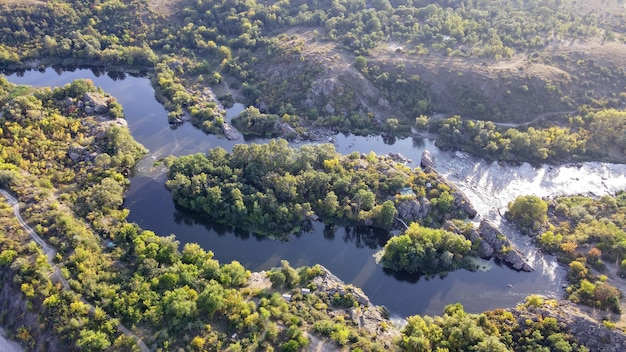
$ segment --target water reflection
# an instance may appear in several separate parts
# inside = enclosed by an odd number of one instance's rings
[[[388,232],[383,230],[370,227],[360,226],[352,226],[350,227],[343,227],[344,233],[343,239],[345,243],[353,243],[358,248],[363,248],[378,249],[384,247],[390,236]]]

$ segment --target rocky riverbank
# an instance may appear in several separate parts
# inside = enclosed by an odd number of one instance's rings
[[[454,202],[455,206],[463,210],[467,215],[471,219],[475,218],[477,214],[477,210],[474,208],[469,199],[461,190],[442,176],[436,171],[435,164],[429,151],[425,149],[421,157],[420,161],[420,165],[424,171],[428,173],[432,173],[436,175],[438,182],[446,184],[452,191],[452,195],[454,196]]]
[[[385,307],[373,304],[368,297],[360,288],[347,284],[323,266],[318,265],[322,273],[315,277],[308,286],[313,289],[299,288],[288,290],[277,290],[282,294],[284,299],[288,301],[296,300],[297,296],[310,294],[328,298],[338,301],[350,301],[355,302],[348,307],[340,306],[329,304],[326,313],[330,319],[345,322],[363,332],[367,336],[376,336],[376,340],[382,344],[387,349],[393,345],[395,340],[400,337],[400,328],[395,326],[389,318]],[[315,351],[336,351],[339,347],[335,342],[308,331]],[[252,273],[249,279],[249,287],[253,289],[271,289],[272,285],[266,271]]]
[[[492,223],[484,219],[480,223],[478,229],[472,229],[467,237],[475,246],[477,255],[485,259],[493,257],[502,261],[517,270],[526,271],[532,271],[533,269],[525,260],[520,252],[511,241],[504,236]],[[455,206],[461,208],[470,218],[474,218],[477,214],[476,210],[472,205],[468,197],[454,185],[437,172],[435,164],[429,151],[425,150],[421,156],[420,165],[424,171],[434,173],[437,177],[438,181],[446,184],[452,189],[455,200]],[[447,222],[444,227],[450,231],[457,233],[462,233],[452,222]]]
[[[547,302],[538,306],[529,306],[519,307],[512,309],[512,313],[520,323],[528,319],[535,320],[539,318],[545,318],[550,317],[555,318],[564,329],[578,340],[580,344],[585,346],[592,352],[620,352],[626,350],[626,333],[616,329],[611,329],[592,319],[574,304],[568,301],[563,300],[555,301]]]

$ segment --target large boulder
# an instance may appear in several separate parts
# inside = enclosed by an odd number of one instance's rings
[[[297,138],[298,137],[298,133],[292,126],[287,123],[278,123],[276,127],[280,132],[281,137],[282,137],[288,140],[292,140]]]
[[[435,172],[435,165],[430,152],[428,150],[424,150],[421,157],[420,164],[421,168],[426,172]]]
[[[526,262],[521,253],[508,238],[506,238],[490,221],[482,219],[478,229],[478,233],[481,239],[477,252],[480,257],[487,258],[492,256],[498,258],[512,267],[517,270],[528,271],[533,271],[533,268]]]
[[[98,114],[106,112],[108,109],[108,98],[101,93],[93,92],[87,92],[83,94],[83,99],[85,106],[85,111],[89,113],[93,112]]]
[[[479,244],[477,251],[478,256],[482,258],[487,259],[491,257],[493,255],[494,251],[493,247],[491,247],[485,240],[481,240]]]
[[[425,197],[421,197],[418,199],[411,199],[403,201],[396,205],[396,208],[398,212],[397,217],[403,221],[408,222],[420,220],[426,217],[431,209],[430,205],[430,201]]]
[[[228,140],[237,140],[241,138],[241,135],[233,126],[226,122],[224,122],[222,126],[222,129],[224,134]]]
[[[506,253],[503,260],[511,265],[514,269],[528,272],[533,271],[532,267],[526,263],[522,255],[518,250],[514,249],[509,249]]]
[[[460,191],[460,190],[455,188],[454,190],[455,206],[459,208],[471,219],[475,218],[478,215],[477,211],[471,203],[465,194]]]

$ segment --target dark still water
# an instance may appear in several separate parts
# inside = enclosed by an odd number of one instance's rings
[[[219,145],[229,151],[234,144],[245,141],[231,141],[204,133],[187,123],[173,130],[167,123],[167,113],[156,100],[148,79],[128,76],[121,80],[83,70],[59,73],[49,68],[45,72],[29,71],[20,76],[14,74],[8,77],[11,82],[41,86],[58,86],[79,78],[88,78],[118,99],[122,105],[133,136],[151,151],[138,165],[124,204],[130,211],[129,220],[160,235],[175,234],[181,243],[196,242],[215,253],[215,257],[222,262],[237,260],[253,271],[268,269],[278,265],[281,259],[288,260],[293,266],[322,264],[346,282],[362,288],[374,304],[384,305],[395,315],[404,317],[415,314],[441,314],[444,305],[460,301],[470,313],[489,309],[514,306],[529,294],[561,295],[564,274],[552,257],[542,255],[529,245],[527,240],[502,224],[507,233],[526,255],[536,270],[531,273],[519,273],[491,262],[485,262],[486,270],[476,272],[456,271],[443,278],[426,279],[388,273],[375,263],[373,256],[387,240],[389,234],[368,229],[338,228],[332,232],[319,223],[314,223],[310,231],[291,237],[287,242],[269,240],[214,224],[210,219],[176,209],[169,193],[164,186],[164,168],[153,162],[162,157],[200,152]],[[620,165],[586,163],[582,168],[533,168],[529,165],[513,166],[486,163],[464,154],[439,151],[430,140],[403,139],[387,145],[380,137],[365,137],[337,135],[336,150],[345,153],[355,151],[380,153],[399,152],[414,160],[411,165],[416,167],[423,149],[429,149],[433,154],[438,168],[462,188],[476,205],[480,215],[500,223],[496,211],[517,195],[531,192],[540,196],[588,191],[597,194],[609,192],[626,185],[626,170]],[[572,187],[567,181],[571,174],[572,179],[598,179],[602,182]]]

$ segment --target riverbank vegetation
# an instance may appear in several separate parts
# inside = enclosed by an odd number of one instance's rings
[[[309,3],[174,1],[164,4],[133,0],[96,1],[15,2],[1,3],[3,32],[0,36],[0,68],[19,69],[57,65],[68,67],[85,65],[107,70],[149,71],[158,97],[170,112],[170,122],[177,124],[189,119],[208,133],[225,133],[224,112],[219,102],[232,97],[259,111],[255,118],[241,117],[243,134],[297,138],[315,138],[307,132],[322,127],[346,132],[409,135],[414,117],[443,110],[482,119],[503,121],[514,118],[516,108],[506,110],[507,106],[543,107],[534,114],[551,110],[571,110],[588,103],[597,108],[618,108],[623,101],[624,72],[620,65],[563,53],[543,52],[549,45],[578,40],[617,42],[625,37],[614,29],[620,17],[607,13],[600,16],[580,10],[578,4],[549,0],[511,3],[503,0],[446,2],[370,3],[350,1]],[[451,120],[430,127],[439,133],[441,146],[461,148],[490,159],[561,162],[566,159],[618,159],[624,150],[619,131],[608,127],[623,127],[623,119],[610,110],[591,116],[583,112],[571,125],[500,130],[486,122],[466,126]],[[471,66],[440,67],[436,77],[428,77],[432,67],[419,68],[415,58],[428,58],[427,62],[477,59],[484,66],[524,53],[529,63],[518,70],[529,70],[529,77],[514,77],[500,89],[508,93],[498,98],[484,92],[478,81],[493,78],[491,74]],[[554,65],[554,71],[572,74],[537,76],[530,66]],[[320,55],[325,53],[340,59],[331,65]],[[617,145],[603,137],[605,131],[616,131],[608,138],[619,139]],[[476,78],[464,79],[464,70],[476,71]],[[576,90],[570,83],[578,80],[583,90]],[[446,100],[453,96],[454,105]]]
[[[525,303],[512,310],[505,310],[499,309],[478,314],[472,314],[465,312],[460,304],[448,305],[444,310],[444,315],[435,317],[423,316],[408,317],[408,324],[402,329],[402,337],[399,344],[404,351],[429,351],[440,350],[469,351],[473,350],[482,351],[589,351],[585,346],[580,344],[575,338],[561,327],[558,320],[550,315],[550,306],[557,307],[556,301],[546,301],[538,296],[532,296],[527,298]]]
[[[442,229],[436,229],[421,227],[416,223],[412,223],[402,235],[392,237],[385,245],[381,259],[381,264],[385,267],[392,270],[429,275],[440,274],[462,268],[474,269],[469,255],[473,244],[462,235],[453,233]]]
[[[615,280],[620,280],[626,270],[626,193],[622,191],[613,196],[608,195],[597,198],[578,196],[559,197],[546,201],[534,196],[519,197],[510,205],[507,217],[516,223],[524,233],[535,237],[537,245],[548,252],[557,254],[560,261],[569,266],[568,278],[570,285],[567,289],[568,298],[573,301],[621,313],[620,300],[622,293],[608,279],[607,275],[616,276]]]
[[[327,225],[369,226],[386,230],[403,229],[402,233],[389,239],[380,254],[380,263],[388,269],[431,276],[441,274],[461,268],[474,269],[471,258],[477,255],[469,238],[473,226],[462,223],[469,215],[459,192],[447,185],[443,179],[433,172],[426,173],[421,169],[412,169],[388,156],[355,153],[340,155],[331,144],[311,145],[291,149],[285,140],[272,140],[264,145],[236,145],[230,154],[220,148],[211,149],[208,153],[168,158],[166,163],[169,167],[167,185],[178,205],[209,217],[213,220],[259,236],[285,240],[293,233],[307,231],[311,221],[320,220]],[[456,219],[466,232],[451,224],[457,231],[453,233],[439,228],[449,219]],[[479,246],[480,238],[475,238],[475,247]]]
[[[459,115],[444,119],[429,119],[424,116],[417,117],[415,127],[436,134],[436,145],[443,148],[457,148],[491,160],[498,160],[559,163],[568,161],[601,160],[617,162],[625,162],[626,148],[626,112],[615,109],[582,109],[566,119],[562,119],[563,123],[559,126],[514,128],[503,126],[490,121],[462,119]]]

